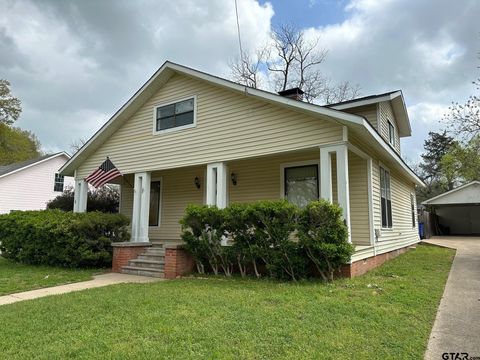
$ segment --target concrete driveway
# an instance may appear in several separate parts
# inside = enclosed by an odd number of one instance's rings
[[[480,357],[480,237],[437,237],[424,241],[428,243],[457,249],[457,251],[439,308],[429,341],[425,359],[429,360],[433,359],[437,360],[442,359],[442,353],[468,353],[469,357]],[[458,358],[465,358],[465,355],[460,354]],[[449,355],[448,359],[456,358]]]

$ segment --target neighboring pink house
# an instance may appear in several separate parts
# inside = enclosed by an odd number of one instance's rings
[[[13,210],[34,210],[45,209],[47,202],[62,193],[65,187],[74,185],[73,178],[64,176],[58,174],[58,169],[63,166],[70,156],[64,152],[46,155],[38,158],[4,166],[0,166],[0,214],[4,213],[8,213]]]

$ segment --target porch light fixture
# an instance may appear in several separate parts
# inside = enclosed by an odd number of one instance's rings
[[[233,185],[237,185],[237,174],[233,172],[231,174],[231,180]]]
[[[195,176],[194,183],[197,189],[200,189],[201,186],[199,177],[197,176],[196,178]]]

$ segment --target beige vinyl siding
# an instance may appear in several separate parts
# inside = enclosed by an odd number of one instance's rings
[[[229,173],[234,172],[237,176],[237,185],[234,186],[230,180],[228,184],[229,203],[242,203],[253,202],[259,200],[276,200],[282,197],[281,190],[282,186],[281,181],[281,164],[292,164],[294,167],[296,162],[309,161],[315,161],[318,165],[320,153],[318,148],[312,150],[289,154],[235,161],[228,164]]]
[[[343,111],[354,114],[359,115],[364,117],[372,124],[375,129],[378,129],[378,124],[377,119],[378,115],[377,108],[377,104],[371,104],[369,105],[362,106],[341,110]]]
[[[81,165],[77,170],[77,177],[84,177],[90,173],[109,156],[116,166],[124,173],[166,169],[253,157],[301,149],[342,140],[342,127],[335,122],[320,119],[254,98],[182,75],[175,75],[133,116],[90,156]],[[154,106],[195,95],[197,102],[197,114],[196,127],[157,135],[153,135],[154,117]]]
[[[355,154],[349,151],[348,162],[349,160],[349,179],[350,201],[350,211],[351,233],[352,242],[357,245],[370,245],[370,232],[369,213],[368,190],[367,165],[367,161]]]
[[[400,140],[398,134],[398,127],[396,121],[390,101],[387,101],[379,103],[380,109],[380,116],[381,122],[380,133],[389,143],[389,134],[388,121],[391,122],[395,129],[395,150],[400,154]]]
[[[378,251],[383,252],[389,251],[404,246],[415,243],[419,241],[418,231],[417,227],[413,228],[411,220],[410,199],[410,194],[415,193],[415,185],[398,171],[387,165],[383,165],[386,170],[390,171],[391,179],[392,213],[392,217],[393,225],[391,229],[382,229],[381,222],[380,180],[379,169],[382,164],[383,156],[375,151],[352,133],[348,135],[350,142],[360,148],[369,155],[372,156],[372,184],[374,228],[380,230],[377,246]]]

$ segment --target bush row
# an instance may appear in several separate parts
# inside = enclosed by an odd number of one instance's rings
[[[3,257],[9,258],[24,263],[68,267],[107,267],[111,266],[112,255],[111,242],[116,241],[127,241],[129,237],[127,226],[130,222],[125,216],[118,214],[106,214],[98,212],[82,213],[65,212],[58,210],[45,210],[41,211],[18,211],[0,216],[0,248]]]
[[[326,281],[331,281],[335,271],[349,260],[354,248],[348,241],[348,231],[342,220],[342,211],[338,206],[323,200],[312,202],[302,209],[286,201],[262,201],[249,204],[234,204],[222,210],[214,206],[205,206],[191,205],[187,207],[185,215],[181,221],[183,238],[187,249],[195,257],[198,273],[212,272],[216,274],[223,273],[228,276],[236,272],[244,276],[251,273],[258,277],[264,275],[275,278],[289,278],[295,280],[319,274]]]

